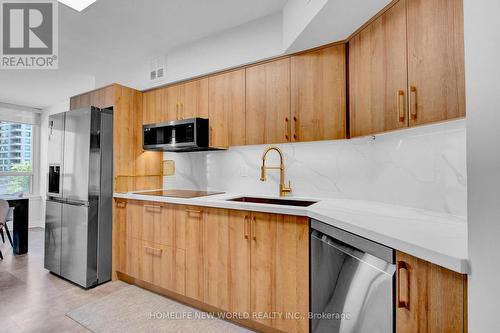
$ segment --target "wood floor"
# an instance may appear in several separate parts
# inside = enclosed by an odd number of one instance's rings
[[[123,283],[108,283],[89,290],[85,290],[50,273],[43,268],[44,244],[44,231],[40,228],[34,228],[29,231],[29,254],[21,256],[13,256],[12,250],[8,241],[4,244],[0,242],[0,248],[4,256],[4,260],[0,262],[0,332],[7,332],[11,333],[24,332],[90,332],[83,327],[65,315],[69,311],[127,286]]]

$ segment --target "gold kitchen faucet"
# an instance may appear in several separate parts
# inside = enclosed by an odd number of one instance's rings
[[[261,178],[259,179],[262,181],[266,181],[266,169],[280,169],[280,175],[279,194],[281,198],[292,191],[290,180],[288,186],[285,185],[284,174],[283,152],[277,147],[272,146],[265,149],[262,156]],[[272,150],[274,150],[279,153],[280,159],[280,167],[266,167],[265,162],[266,164],[266,159],[267,153]]]

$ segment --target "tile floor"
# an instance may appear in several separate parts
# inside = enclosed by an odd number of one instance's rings
[[[0,241],[0,248],[4,256],[4,260],[0,262],[0,332],[16,333],[21,332],[90,332],[83,327],[65,315],[69,311],[96,299],[100,298],[124,287],[126,284],[116,284],[108,283],[89,290],[85,290],[73,284],[53,275],[43,268],[44,248],[44,230],[40,228],[34,228],[29,231],[29,253],[22,256],[14,256],[7,238],[5,244]]]

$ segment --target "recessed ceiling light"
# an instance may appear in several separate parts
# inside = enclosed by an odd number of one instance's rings
[[[65,4],[65,5],[74,9],[80,12],[89,6],[93,3],[97,1],[95,0],[59,0],[59,2]]]

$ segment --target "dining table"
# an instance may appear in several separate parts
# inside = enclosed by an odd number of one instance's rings
[[[0,195],[0,199],[6,200],[8,202],[10,207],[14,208],[13,213],[13,227],[12,229],[13,251],[15,255],[20,255],[28,253],[28,238],[29,216],[29,198],[25,197],[14,196],[4,195]]]

